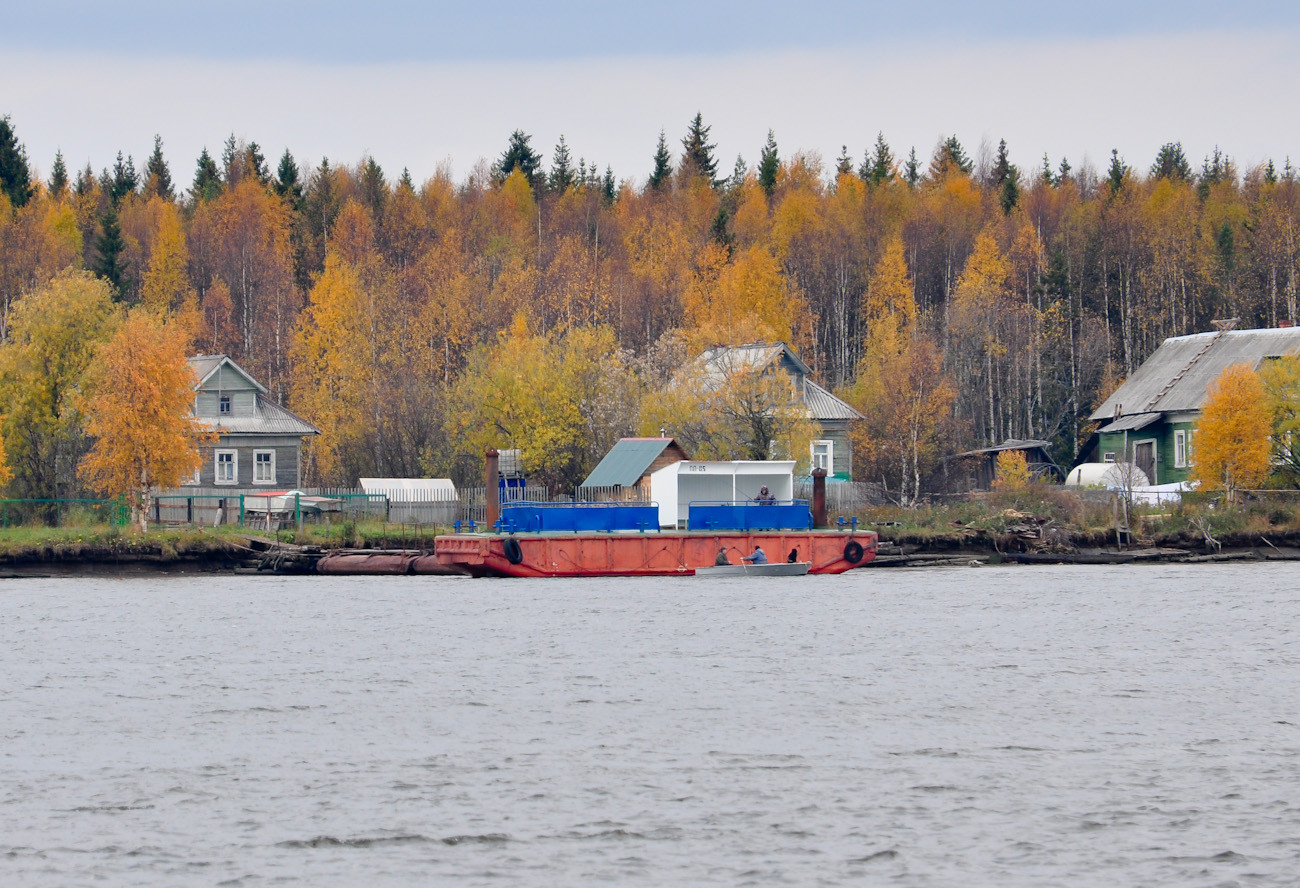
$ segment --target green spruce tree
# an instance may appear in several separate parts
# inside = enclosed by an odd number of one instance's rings
[[[542,182],[542,157],[533,150],[530,145],[531,136],[520,130],[515,130],[509,138],[507,149],[496,165],[494,179],[499,184],[517,169],[523,174],[535,191]]]
[[[1129,172],[1129,168],[1120,157],[1117,149],[1113,149],[1107,175],[1107,182],[1112,199],[1120,191]]]
[[[174,188],[168,164],[163,156],[161,137],[156,133],[153,152],[147,162],[145,172],[145,196],[157,195],[167,201],[172,201],[174,197]]]
[[[719,184],[717,178],[717,164],[713,153],[717,146],[708,142],[711,127],[703,124],[702,114],[698,112],[689,125],[687,134],[682,141],[684,153],[680,165],[681,176],[687,179],[697,176],[704,178],[714,188]]]
[[[773,130],[769,129],[765,145],[762,149],[758,166],[758,183],[766,195],[771,198],[776,187],[780,164],[778,149]]]
[[[879,186],[892,181],[895,175],[893,152],[883,136],[883,132],[879,132],[871,159],[869,172],[865,179],[875,186]],[[913,160],[915,160],[915,154],[913,150]]]
[[[665,132],[661,130],[653,160],[653,168],[647,184],[651,190],[657,191],[661,189],[669,182],[672,172],[672,158],[667,148]]]
[[[842,145],[841,154],[837,157],[836,164],[836,177],[853,174],[854,172],[852,159],[847,150],[847,145]]]
[[[88,162],[85,167],[79,174],[76,180],[73,184],[73,193],[79,197],[85,197],[93,192],[96,184],[92,168]]]
[[[1042,160],[1042,167],[1038,176],[1042,182],[1050,186],[1056,186],[1057,182],[1048,155],[1045,151]]]
[[[115,301],[122,301],[125,297],[129,283],[125,255],[125,242],[120,229],[116,205],[111,202],[100,219],[101,229],[96,245],[94,271],[106,280],[112,287]]]
[[[612,170],[612,166],[608,165],[607,166],[601,181],[601,190],[606,203],[612,205],[617,198],[618,190],[614,174]]]
[[[904,179],[910,187],[914,188],[919,184],[921,177],[920,164],[914,145],[910,151],[909,156],[904,166]]]
[[[1165,178],[1186,181],[1192,179],[1192,170],[1186,158],[1180,142],[1171,142],[1162,146],[1151,169],[1152,178]]]
[[[66,165],[60,149],[56,154],[49,184],[51,196],[56,200],[61,200],[69,189],[69,178]]]
[[[988,185],[999,192],[999,201],[1004,214],[1008,216],[1020,198],[1019,171],[1015,165],[1010,162],[1006,141],[1002,139],[999,144],[994,164],[990,172]]]
[[[744,183],[749,171],[748,165],[743,156],[738,154],[735,162],[733,166],[733,171],[730,177],[726,180],[725,185],[728,192],[736,192]]]
[[[551,169],[547,181],[548,188],[554,192],[562,194],[581,180],[585,184],[585,169],[580,175],[576,175],[572,166],[571,157],[564,135],[561,134],[559,141],[553,152]]]
[[[280,159],[277,169],[276,179],[272,182],[272,186],[278,195],[286,200],[291,208],[300,209],[302,204],[303,192],[300,170],[290,151],[286,148]]]
[[[125,197],[136,192],[139,186],[139,178],[134,166],[133,158],[129,156],[124,158],[123,154],[120,150],[117,155],[111,176],[107,177],[106,190],[112,203],[116,205]]]
[[[215,162],[204,146],[197,161],[196,171],[190,191],[192,201],[196,205],[200,202],[210,201],[220,195],[222,188],[222,182],[219,170]]]
[[[25,148],[18,142],[8,115],[0,118],[0,188],[15,208],[24,206],[33,193],[33,185]]]
[[[360,169],[359,182],[362,202],[369,210],[376,221],[382,219],[386,207],[389,190],[386,178],[380,166],[372,156],[367,156]]]

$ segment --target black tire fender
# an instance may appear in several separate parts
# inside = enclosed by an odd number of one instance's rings
[[[844,546],[843,557],[852,564],[856,564],[860,562],[864,556],[864,549],[862,545],[855,540],[851,540]]]
[[[506,558],[511,564],[518,564],[522,562],[523,558],[523,554],[518,540],[512,537],[508,537],[503,542],[503,551]]]

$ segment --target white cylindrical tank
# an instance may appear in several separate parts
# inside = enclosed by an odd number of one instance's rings
[[[1110,463],[1085,463],[1075,467],[1069,473],[1065,482],[1066,486],[1087,487],[1095,487],[1112,489],[1146,487],[1150,485],[1150,480],[1144,471],[1129,463],[1114,462]]]

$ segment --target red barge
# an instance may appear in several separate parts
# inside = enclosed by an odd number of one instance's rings
[[[695,568],[713,566],[720,547],[726,546],[731,562],[738,563],[759,544],[772,560],[794,560],[811,562],[810,574],[837,574],[869,563],[876,556],[877,536],[871,531],[772,530],[768,531],[687,531],[590,533],[486,534],[455,534],[436,537],[434,552],[438,564],[480,577],[551,577],[676,576],[693,575]]]

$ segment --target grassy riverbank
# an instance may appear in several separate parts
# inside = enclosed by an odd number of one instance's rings
[[[71,527],[37,527],[25,526],[0,528],[0,565],[40,564],[99,564],[137,562],[164,565],[190,563],[220,566],[242,560],[249,555],[248,534],[234,528],[162,528],[142,534],[132,529],[111,525],[86,525]]]
[[[859,517],[865,526],[878,532],[882,543],[927,552],[982,552],[1067,551],[1116,547],[1122,540],[1125,547],[1160,547],[1212,552],[1225,548],[1300,547],[1300,509],[1288,503],[1250,503],[1230,508],[1213,498],[1188,495],[1177,505],[1135,507],[1125,516],[1112,501],[1089,499],[1059,487],[1032,485],[1016,492],[993,492],[938,506],[924,506],[912,509],[892,507],[865,510]]]

